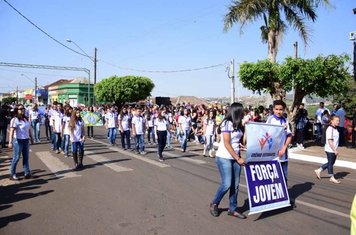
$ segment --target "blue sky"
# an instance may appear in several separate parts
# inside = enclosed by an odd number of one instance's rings
[[[153,73],[130,71],[121,67],[143,70],[167,71],[193,69],[217,64],[228,63],[233,57],[237,64],[246,61],[255,61],[267,58],[267,45],[261,42],[259,29],[261,22],[248,25],[241,36],[237,25],[227,33],[223,33],[223,19],[231,0],[182,0],[178,1],[160,0],[133,0],[129,1],[115,0],[63,0],[59,1],[37,0],[6,0],[24,15],[57,40],[78,51],[74,44],[65,41],[71,39],[90,55],[94,55],[94,47],[98,49],[97,81],[110,76],[138,75],[151,78],[155,84],[152,96],[166,96],[193,95],[203,97],[218,97],[230,95],[230,81],[227,76],[226,67],[222,66],[211,69],[179,73]],[[76,54],[53,41],[25,20],[2,0],[0,0],[0,62],[65,66],[90,68],[93,72],[93,63],[87,58]],[[352,55],[353,46],[349,38],[349,32],[356,31],[356,17],[351,10],[356,7],[356,0],[331,0],[334,9],[318,8],[318,22],[308,24],[312,31],[310,44],[305,48],[297,33],[290,28],[284,37],[277,59],[281,61],[287,56],[294,56],[293,42],[299,41],[299,57],[310,58],[319,55],[338,54],[347,53]],[[67,79],[87,75],[81,72],[0,67],[0,92],[12,91],[17,85],[21,89],[33,86],[32,80],[37,76],[39,85],[45,85],[62,78]],[[238,96],[252,94],[238,83],[236,88]]]

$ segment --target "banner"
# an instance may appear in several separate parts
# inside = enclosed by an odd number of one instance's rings
[[[290,206],[288,191],[280,163],[276,160],[271,161],[259,162],[254,162],[248,163],[245,167],[245,171],[246,181],[248,189],[248,194],[249,200],[250,210],[249,214],[253,214],[281,208],[285,207]]]
[[[283,126],[262,123],[248,122],[245,127],[246,127],[247,144],[246,147],[247,148],[246,155],[246,162],[257,161],[269,161],[274,159],[279,156],[277,154],[281,145],[282,135],[284,130]]]
[[[247,142],[245,174],[248,191],[250,210],[250,214],[254,214],[290,206],[288,191],[283,172],[280,164],[278,160],[278,152],[280,148],[284,127],[282,126],[251,122],[246,124],[246,130]]]
[[[84,121],[84,125],[87,126],[103,126],[102,117],[101,113],[97,112],[82,112],[81,114],[82,118]]]

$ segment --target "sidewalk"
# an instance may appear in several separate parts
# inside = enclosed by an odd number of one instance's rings
[[[305,144],[306,148],[302,150],[297,148],[293,148],[289,149],[289,158],[291,159],[305,161],[318,163],[322,164],[327,162],[326,154],[324,150],[324,147]],[[335,166],[343,167],[352,169],[356,169],[356,148],[339,147],[339,155],[335,163]]]

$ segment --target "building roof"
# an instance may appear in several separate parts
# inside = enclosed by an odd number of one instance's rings
[[[88,84],[88,79],[83,77],[78,77],[74,79],[69,83],[79,84],[77,83],[84,84]]]
[[[47,89],[52,86],[56,86],[67,83],[69,83],[73,80],[61,79],[59,80],[58,80],[55,82],[48,85],[44,86],[45,89]]]

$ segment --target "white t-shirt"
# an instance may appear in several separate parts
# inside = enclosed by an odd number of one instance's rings
[[[334,152],[330,146],[328,140],[333,140],[334,145],[337,150],[339,143],[339,133],[337,129],[338,128],[331,127],[333,126],[328,126],[326,132],[326,143],[324,147],[324,151],[331,153],[335,153]]]
[[[317,119],[317,123],[322,123],[322,115],[326,109],[329,113],[330,113],[329,109],[328,109],[324,107],[325,108],[318,108],[315,115],[316,115]]]
[[[118,120],[121,121],[121,124],[124,131],[130,130],[129,122],[130,116],[128,114],[124,114],[121,118],[121,115],[118,116]]]
[[[220,127],[221,131],[221,140],[220,140],[218,149],[216,153],[216,156],[221,158],[228,159],[234,159],[228,151],[225,146],[224,141],[224,133],[229,132],[230,134],[230,143],[235,153],[239,155],[240,151],[240,142],[242,135],[243,137],[243,132],[240,130],[234,130],[232,121],[224,121],[221,125]]]
[[[34,120],[38,119],[39,115],[38,111],[36,111],[30,110],[29,113],[30,120]]]
[[[190,116],[181,116],[183,115],[179,116],[178,121],[179,124],[181,124],[183,132],[184,131],[190,130],[192,123],[192,121]]]
[[[51,118],[52,120],[52,124],[54,132],[55,133],[61,133],[62,129],[62,122],[63,114],[61,112],[57,111],[53,111],[52,114]]]
[[[214,135],[215,125],[215,120],[213,119],[208,119],[208,118],[204,120],[204,124],[206,127],[205,135],[207,136],[211,136]]]
[[[273,115],[269,117],[266,122],[268,124],[280,125],[285,127],[282,137],[281,142],[280,149],[282,149],[286,141],[288,136],[292,134],[288,121],[288,120],[283,117],[278,117],[275,115]],[[278,157],[278,159],[280,162],[284,162],[288,161],[288,147],[285,153],[282,157]]]
[[[13,117],[10,123],[10,128],[15,128],[14,137],[14,138],[21,139],[28,139],[30,138],[29,134],[30,126],[30,122],[25,119],[23,120],[19,120],[19,119],[15,117],[14,119]]]
[[[161,121],[159,118],[156,118],[154,124],[155,128],[156,126],[157,131],[167,131],[168,129],[169,123],[164,117]]]
[[[146,121],[145,120],[142,116],[138,116],[134,115],[134,117],[132,119],[132,125],[134,125],[135,129],[135,134],[139,135],[144,134],[144,129]]]
[[[72,119],[68,116],[64,116],[63,119],[63,135],[70,135],[70,127],[69,129],[70,119]]]
[[[84,122],[78,120],[76,123],[75,127],[72,132],[71,138],[71,142],[80,142],[82,138],[83,134],[82,132],[82,128],[84,124]]]
[[[105,117],[107,120],[107,124],[108,128],[117,128],[117,119],[118,117],[116,112],[110,112],[106,113]]]

